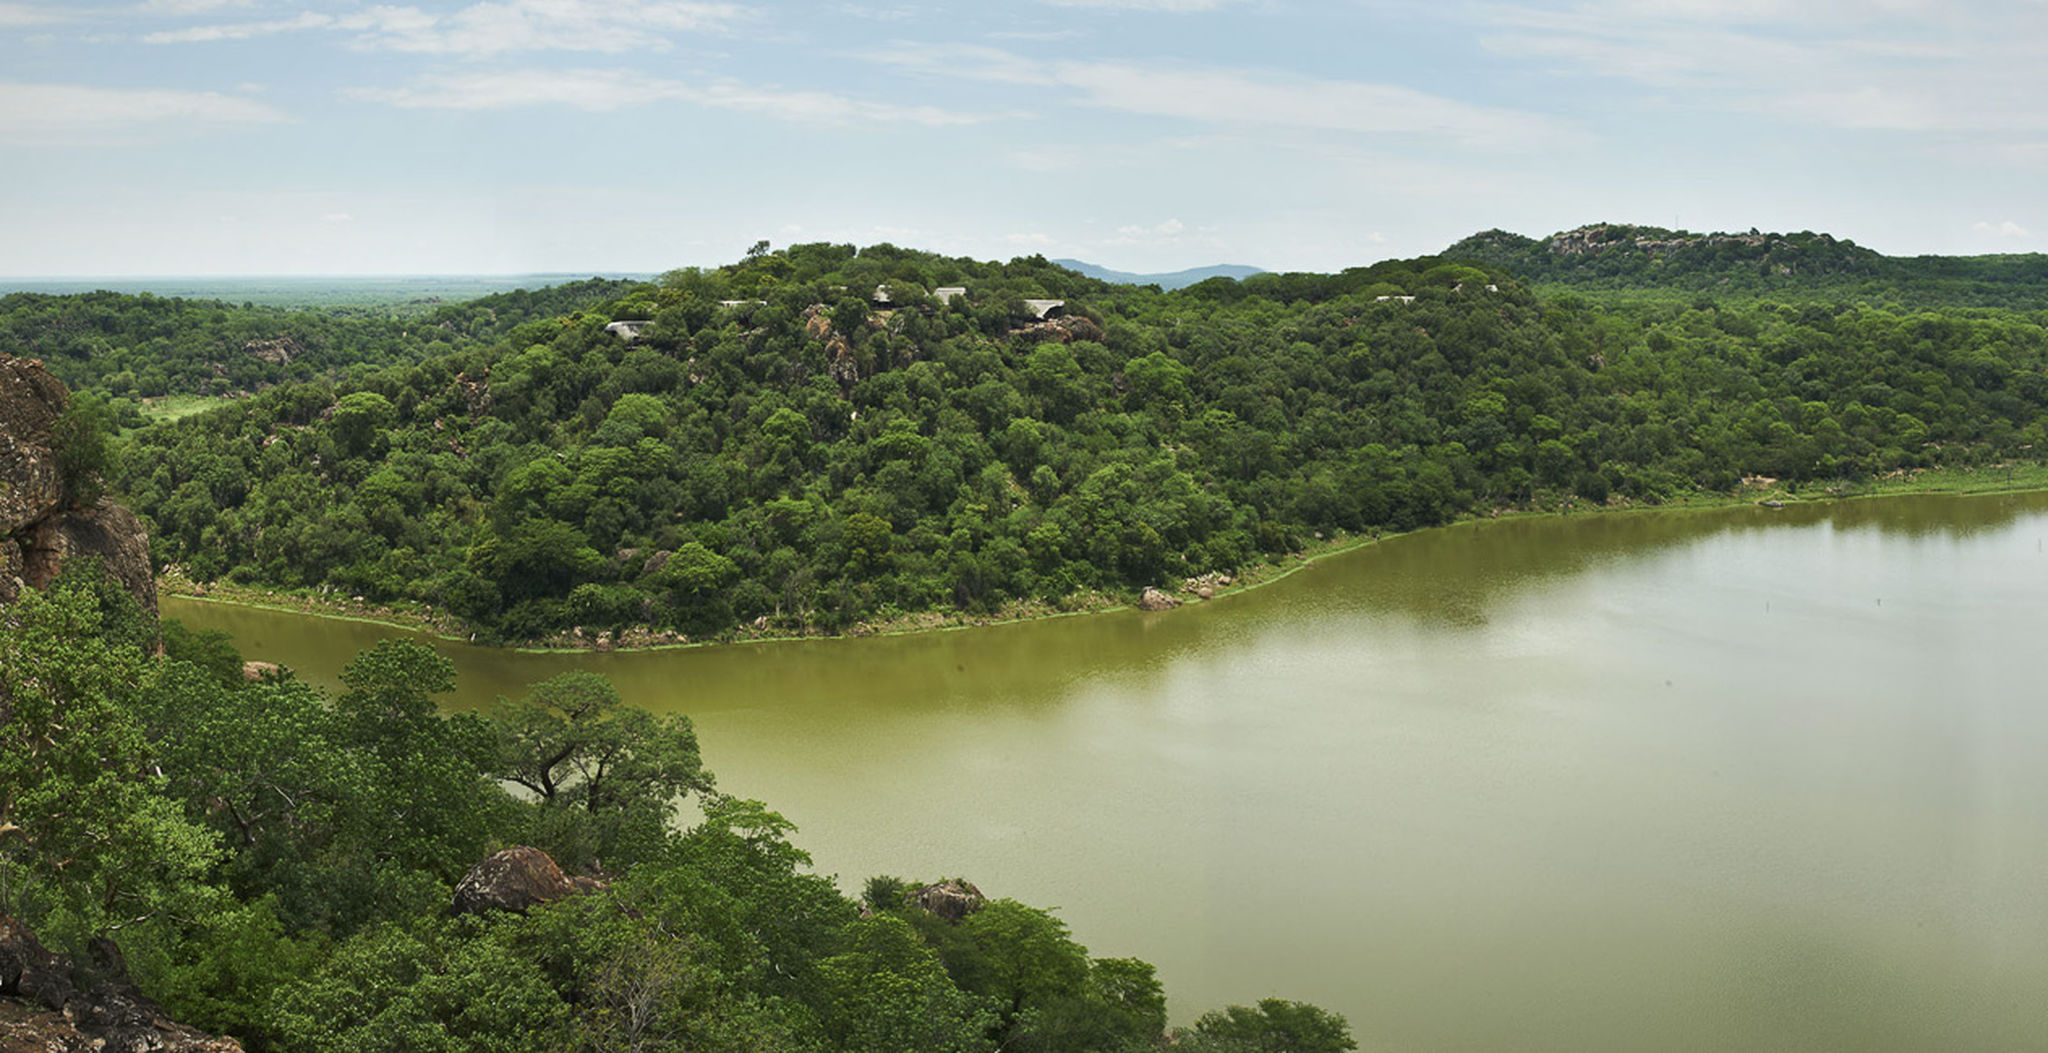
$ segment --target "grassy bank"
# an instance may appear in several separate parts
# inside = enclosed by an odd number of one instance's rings
[[[1769,479],[1748,479],[1734,492],[1697,491],[1657,504],[1616,500],[1598,506],[1568,499],[1497,508],[1464,520],[1798,504],[1892,496],[2048,491],[2048,464],[2015,464],[1984,467],[1904,470],[1867,480],[1790,483]],[[1130,608],[1135,596],[1093,592],[1072,594],[1055,603],[1039,599],[1011,601],[990,612],[924,611],[860,622],[842,633],[764,624],[745,625],[714,639],[694,640],[673,631],[633,628],[618,634],[568,634],[514,646],[523,651],[635,650],[847,636],[875,636],[953,630]],[[402,603],[379,603],[329,590],[279,590],[228,582],[196,582],[174,565],[158,577],[159,592],[168,596],[394,626],[457,641],[474,640],[474,633],[461,619],[430,606]],[[1399,531],[1314,537],[1302,549],[1226,574],[1214,573],[1176,583],[1169,595],[1183,603],[1209,602],[1281,580],[1323,558],[1399,536]]]

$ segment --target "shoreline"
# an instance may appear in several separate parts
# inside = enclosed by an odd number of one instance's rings
[[[1191,584],[1168,593],[1182,606],[1201,606],[1280,581],[1328,557],[1424,531],[1497,520],[1647,512],[1702,511],[1747,506],[1776,508],[1875,498],[1917,496],[1971,496],[2048,491],[2048,463],[1964,469],[1915,469],[1850,483],[1788,486],[1777,480],[1747,480],[1733,493],[1698,491],[1656,505],[1631,502],[1581,506],[1573,499],[1550,506],[1500,508],[1413,531],[1389,531],[1319,537],[1301,550],[1233,572],[1209,572],[1185,581],[1209,583],[1213,596],[1198,599]],[[1041,600],[1013,601],[997,612],[978,616],[932,611],[903,615],[882,623],[861,622],[841,633],[739,630],[730,638],[611,645],[529,642],[501,645],[483,644],[431,608],[341,600],[237,584],[193,582],[172,566],[156,579],[162,597],[385,626],[422,634],[444,641],[532,654],[634,653],[692,648],[946,632],[1133,609],[1138,605],[1125,596],[1100,593],[1075,594],[1072,607],[1060,608]]]

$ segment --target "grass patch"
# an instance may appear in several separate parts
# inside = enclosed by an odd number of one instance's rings
[[[150,422],[175,421],[226,405],[236,400],[229,397],[189,394],[177,394],[142,399],[141,412]]]

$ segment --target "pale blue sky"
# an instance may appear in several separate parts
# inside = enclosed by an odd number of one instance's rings
[[[1489,226],[1538,235],[1598,219],[1708,229],[1825,230],[1895,255],[2048,249],[2048,0],[1529,0],[1019,0],[998,4],[640,0],[324,0],[0,0],[0,275],[415,273],[646,270],[732,261],[753,241],[881,241],[990,259],[1039,252],[1131,270],[1167,270],[1219,261],[1320,271],[1430,251]]]

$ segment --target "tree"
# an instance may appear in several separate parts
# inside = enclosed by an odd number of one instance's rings
[[[1192,1031],[1176,1031],[1174,1048],[1206,1053],[1341,1053],[1358,1048],[1343,1017],[1310,1004],[1270,998],[1261,1000],[1256,1007],[1233,1006],[1203,1014]]]
[[[352,1050],[362,1053],[515,1053],[556,1047],[563,1037],[569,1010],[536,967],[508,948],[503,932],[472,916],[447,920],[419,918],[366,930],[340,945],[311,975],[280,990],[275,997],[275,1023],[288,1049]]]
[[[846,930],[847,949],[820,962],[820,972],[827,1002],[826,1030],[838,1048],[859,1053],[976,1053],[994,1048],[987,1035],[994,1022],[993,1016],[957,988],[935,956],[907,922],[892,914],[882,913],[853,922]]]
[[[494,736],[482,719],[465,713],[443,718],[431,696],[454,687],[454,665],[421,643],[385,639],[359,655],[342,672],[346,689],[335,704],[344,745],[359,752],[368,769],[374,804],[355,818],[354,835],[375,846],[378,853],[409,869],[424,870],[452,885],[479,858],[494,832],[508,828],[513,803],[489,780],[497,759]]]
[[[390,425],[395,416],[395,409],[387,398],[374,392],[356,392],[342,397],[335,406],[330,425],[337,442],[343,452],[351,456],[359,456],[367,451],[380,430]]]
[[[499,749],[498,775],[530,791],[537,800],[548,850],[565,866],[602,860],[621,865],[644,856],[660,844],[677,805],[687,793],[709,791],[713,776],[703,769],[691,721],[683,715],[658,716],[624,704],[608,678],[576,670],[543,681],[517,702],[500,699],[489,718]]]
[[[151,763],[151,750],[135,713],[144,659],[138,648],[104,642],[96,602],[83,590],[65,589],[50,593],[29,589],[0,613],[0,912],[22,915],[48,938],[69,944],[148,916],[204,892],[203,874],[217,857],[217,839],[183,815]]]

